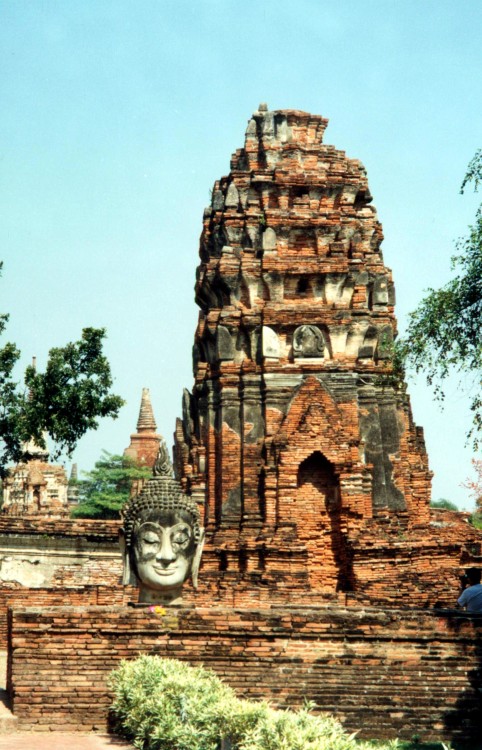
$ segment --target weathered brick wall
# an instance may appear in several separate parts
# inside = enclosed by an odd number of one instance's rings
[[[22,728],[36,730],[105,728],[109,703],[105,677],[121,658],[135,658],[140,652],[178,658],[212,668],[241,695],[255,699],[266,698],[279,706],[295,706],[310,698],[322,709],[336,714],[349,730],[360,730],[365,737],[410,737],[417,733],[423,738],[480,738],[482,710],[482,618],[441,611],[429,612],[336,607],[244,609],[224,608],[169,608],[163,616],[143,608],[102,607],[89,609],[63,608],[14,610],[10,619],[10,646],[12,659],[9,679],[15,713]]]
[[[40,516],[32,516],[28,517],[0,515],[0,534],[36,534],[42,536],[50,536],[59,535],[69,537],[85,537],[86,539],[115,541],[118,537],[119,521],[85,519],[51,518]]]
[[[83,585],[85,586],[72,587],[33,589],[23,587],[14,589],[0,588],[0,649],[7,649],[8,613],[9,608],[15,609],[19,607],[42,607],[65,606],[84,607],[114,605],[126,605],[131,601],[136,601],[137,595],[132,587],[117,586]]]
[[[188,583],[184,588],[183,601],[188,606],[234,606],[258,608],[275,604],[317,605],[332,602],[353,606],[360,604],[411,608],[415,607],[454,606],[458,591],[458,576],[464,567],[471,565],[482,567],[482,534],[468,525],[462,514],[446,511],[432,511],[429,536],[426,525],[412,526],[409,530],[392,517],[372,519],[365,524],[342,559],[340,552],[322,540],[318,546],[311,546],[311,565],[308,558],[306,539],[297,539],[293,530],[287,524],[258,540],[245,533],[236,541],[217,532],[208,533],[202,559],[198,590],[194,591]],[[122,562],[117,540],[119,521],[5,518],[0,516],[0,648],[5,646],[7,606],[91,605],[137,601],[137,593],[132,589],[124,590],[121,584]],[[350,590],[334,591],[334,566],[344,567]],[[312,578],[320,575],[323,570],[329,585],[324,591],[312,587]],[[340,528],[336,513],[330,514],[335,532]],[[104,598],[104,592],[110,592],[111,599]]]
[[[72,520],[68,518],[22,517],[0,516],[0,648],[6,648],[7,610],[9,606],[49,606],[64,605],[89,606],[101,604],[123,603],[136,596],[131,589],[124,590],[121,584],[122,562],[118,544],[118,521]]]

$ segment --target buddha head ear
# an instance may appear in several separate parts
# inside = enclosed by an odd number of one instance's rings
[[[200,533],[199,540],[194,553],[191,569],[191,574],[193,586],[196,590],[198,586],[198,575],[200,564],[204,543],[205,533],[204,528],[200,527]]]
[[[130,585],[135,586],[137,585],[137,579],[132,569],[129,550],[127,546],[124,529],[120,527],[119,532],[119,544],[121,551],[123,562],[123,571],[122,584],[126,586]]]

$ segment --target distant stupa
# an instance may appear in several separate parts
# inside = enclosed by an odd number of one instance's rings
[[[150,397],[150,392],[148,388],[142,388],[142,394],[139,415],[137,423],[137,432],[130,435],[130,445],[124,450],[124,456],[130,458],[139,466],[144,466],[153,467],[158,453],[161,437],[156,431],[157,428]]]

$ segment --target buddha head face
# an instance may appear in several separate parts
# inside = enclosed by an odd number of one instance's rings
[[[135,570],[140,581],[153,589],[166,589],[180,586],[187,578],[190,572],[196,548],[196,544],[192,520],[186,512],[181,510],[173,510],[160,513],[148,514],[145,520],[141,518],[134,528],[133,547]]]
[[[178,592],[187,578],[191,576],[195,588],[197,588],[197,578],[203,544],[204,532],[200,525],[199,511],[195,503],[182,494],[179,483],[170,476],[155,476],[146,483],[139,495],[131,499],[122,509],[123,527],[121,531],[121,544],[124,554],[124,584],[138,582],[140,590],[139,602],[155,601],[164,594],[168,596]]]

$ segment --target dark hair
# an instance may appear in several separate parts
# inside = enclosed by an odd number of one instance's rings
[[[478,568],[471,567],[473,568],[466,569],[465,573],[470,585],[474,585],[481,582],[481,570]]]
[[[190,517],[196,544],[198,543],[201,535],[200,524],[200,514],[196,503],[182,493],[180,483],[175,479],[162,476],[153,476],[144,486],[140,494],[130,499],[121,509],[126,543],[128,548],[132,546],[134,525],[146,516],[151,516],[153,512],[165,513],[183,511]]]

